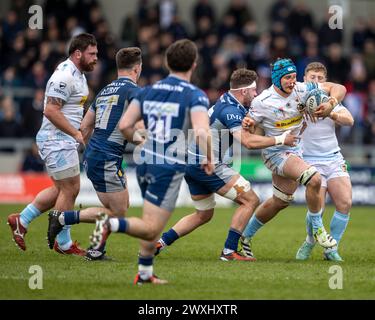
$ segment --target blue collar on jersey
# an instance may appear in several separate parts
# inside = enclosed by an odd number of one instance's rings
[[[278,88],[285,93],[286,93],[283,89],[281,85],[281,78],[286,75],[288,74],[297,72],[297,70],[295,64],[293,63],[291,59],[278,59],[272,66],[271,72],[272,84],[276,86]]]
[[[175,78],[176,79],[180,81],[183,81],[189,83],[188,81],[177,75],[172,73],[170,73],[167,77]]]
[[[237,105],[245,109],[246,110],[250,109],[248,108],[250,107],[247,107],[241,104],[236,98],[233,94],[228,91],[227,93],[229,97],[235,101]]]
[[[129,77],[125,76],[120,76],[119,75],[118,80],[123,80],[121,79],[126,80],[128,80],[132,82],[132,83],[136,83]]]

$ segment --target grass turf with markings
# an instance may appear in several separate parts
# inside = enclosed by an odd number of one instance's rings
[[[138,240],[122,234],[112,234],[107,245],[108,256],[114,257],[114,261],[90,262],[80,257],[60,255],[48,249],[46,240],[47,220],[46,214],[33,221],[26,236],[26,252],[19,251],[11,240],[10,230],[6,223],[7,215],[21,210],[21,205],[0,205],[0,299],[192,299],[350,299],[375,299],[375,257],[373,249],[375,245],[374,230],[375,212],[373,207],[356,207],[352,209],[350,223],[340,245],[340,253],[345,261],[341,265],[343,272],[343,290],[332,290],[329,286],[329,279],[334,275],[329,273],[329,268],[338,263],[323,261],[321,248],[317,245],[310,260],[301,262],[295,260],[295,253],[305,237],[305,207],[292,206],[281,213],[272,221],[259,231],[253,242],[253,250],[258,260],[250,263],[236,261],[224,262],[218,259],[227,234],[232,214],[234,208],[217,209],[211,222],[178,241],[155,258],[155,272],[159,277],[167,279],[170,283],[164,286],[156,286],[146,285],[139,287],[132,284],[137,268]],[[83,223],[72,227],[72,238],[78,240],[84,248],[88,244],[88,238],[95,225]],[[33,265],[40,265],[43,271],[43,290],[31,290],[28,285],[30,276],[29,269]],[[184,215],[192,212],[192,208],[178,208],[173,214],[167,226],[169,227]],[[333,207],[328,207],[324,219],[327,229],[333,211]],[[141,215],[141,208],[130,208],[129,215]]]

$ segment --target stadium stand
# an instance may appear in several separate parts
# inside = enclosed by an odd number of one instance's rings
[[[134,12],[125,12],[120,32],[111,29],[107,13],[109,4],[95,0],[76,0],[42,1],[44,24],[42,31],[28,28],[28,9],[33,2],[26,0],[8,2],[8,7],[0,16],[0,116],[0,150],[20,152],[15,146],[20,140],[33,138],[40,125],[45,85],[56,65],[66,57],[66,44],[72,36],[83,31],[93,33],[98,40],[99,64],[94,72],[87,77],[91,91],[91,99],[98,90],[115,77],[115,51],[122,46],[133,45],[141,47],[144,54],[143,74],[139,82],[140,86],[155,82],[166,75],[162,57],[166,47],[173,41],[187,36],[197,42],[203,62],[195,76],[194,83],[204,89],[213,103],[227,88],[229,76],[235,68],[245,66],[256,70],[260,76],[258,86],[260,91],[270,84],[269,63],[277,57],[292,57],[296,63],[301,77],[304,68],[310,61],[319,60],[326,64],[331,81],[343,83],[349,91],[344,103],[355,116],[355,127],[341,129],[338,133],[338,137],[348,160],[353,164],[375,164],[375,152],[373,146],[375,142],[375,19],[363,18],[352,21],[353,27],[350,31],[350,45],[345,47],[343,30],[337,29],[333,30],[328,27],[329,14],[322,20],[317,18],[317,12],[298,2],[287,0],[275,0],[270,4],[266,21],[260,27],[256,7],[256,1],[229,0],[220,11],[213,0],[195,0],[191,12],[181,12],[178,1],[166,0],[156,1],[136,1]],[[186,14],[193,23],[189,26],[180,18]],[[8,143],[2,138],[15,139]],[[259,155],[255,152],[249,155]]]

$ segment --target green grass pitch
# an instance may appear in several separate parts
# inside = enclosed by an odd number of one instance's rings
[[[18,250],[11,240],[10,230],[6,223],[7,215],[21,209],[21,205],[0,205],[0,299],[197,299],[234,299],[238,300],[259,299],[375,299],[375,256],[374,252],[375,242],[374,231],[375,211],[374,207],[356,207],[352,209],[350,223],[341,243],[340,252],[345,261],[341,265],[343,276],[343,288],[334,290],[329,287],[330,274],[328,269],[336,263],[322,261],[322,248],[316,247],[309,261],[299,262],[294,259],[296,251],[305,237],[305,207],[293,206],[285,210],[259,232],[253,241],[253,250],[258,260],[252,263],[242,262],[223,262],[218,259],[227,234],[233,208],[217,209],[214,217],[211,222],[178,241],[155,258],[155,272],[159,277],[168,279],[170,283],[165,286],[134,286],[132,282],[137,270],[138,240],[122,234],[111,235],[107,248],[109,256],[113,257],[115,261],[99,262],[90,262],[78,257],[60,255],[48,249],[46,241],[47,215],[43,215],[33,222],[26,237],[27,252]],[[39,265],[43,271],[43,290],[31,290],[28,285],[30,276],[29,269],[31,265]],[[72,228],[73,239],[77,239],[84,247],[88,245],[88,237],[94,226],[89,224],[80,224]],[[192,212],[190,208],[180,208],[175,211],[168,225],[170,226],[185,214]],[[324,218],[325,226],[328,226],[334,208],[328,207]],[[141,208],[131,208],[128,215],[140,215]]]

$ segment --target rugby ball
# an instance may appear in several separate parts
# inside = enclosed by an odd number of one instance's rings
[[[308,93],[305,102],[307,112],[311,113],[311,114],[315,112],[320,104],[321,104],[328,101],[329,99],[328,94],[327,96],[326,92],[321,89],[318,88],[313,90]]]

